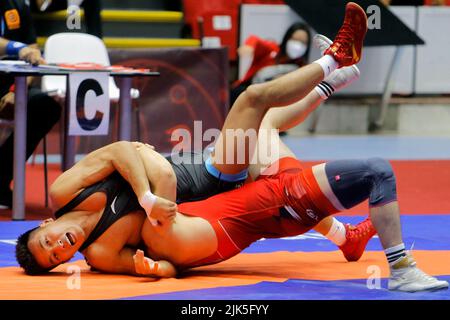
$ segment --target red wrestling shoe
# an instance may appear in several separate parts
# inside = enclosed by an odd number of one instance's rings
[[[343,253],[348,262],[359,260],[363,253],[368,242],[376,233],[376,231],[369,217],[367,219],[360,223],[355,226],[348,224],[345,225],[346,231],[346,241],[343,245],[339,247]]]
[[[367,17],[365,12],[357,3],[349,2],[346,6],[345,18],[342,26],[338,32],[334,41],[328,49],[323,53],[330,55],[339,63],[339,67],[349,66],[357,63],[361,60],[363,42],[367,31]]]

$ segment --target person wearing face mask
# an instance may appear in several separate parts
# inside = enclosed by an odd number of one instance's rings
[[[311,35],[310,28],[304,23],[298,22],[291,25],[285,33],[280,44],[269,40],[263,39],[253,35],[246,39],[245,44],[238,49],[239,58],[241,63],[245,63],[245,60],[249,61],[249,66],[247,72],[242,77],[232,84],[232,89],[230,95],[230,105],[232,105],[239,95],[251,84],[266,82],[292,71],[307,64],[310,49]]]

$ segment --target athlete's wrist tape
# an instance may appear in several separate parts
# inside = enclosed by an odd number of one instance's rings
[[[155,226],[159,223],[154,219],[150,217],[153,207],[157,199],[157,198],[149,189],[142,197],[139,202],[141,206],[145,211],[150,222]]]
[[[27,45],[21,42],[9,41],[6,47],[6,54],[10,56],[18,56],[21,49],[22,49],[28,46]]]

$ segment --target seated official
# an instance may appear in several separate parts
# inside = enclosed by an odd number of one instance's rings
[[[22,0],[0,1],[0,16],[2,27],[0,37],[0,55],[5,58],[22,60],[36,65],[45,63],[36,42],[36,37],[28,1]],[[27,125],[27,147],[26,152],[27,158],[33,153],[41,140],[51,129],[60,118],[61,108],[57,102],[46,94],[41,92],[38,88],[32,87],[33,77],[28,77],[27,81],[30,88],[28,92]],[[11,134],[0,146],[0,209],[12,208],[12,192],[10,186],[13,176],[13,170],[14,134]],[[15,95],[14,77],[6,74],[0,74],[0,118],[13,120]]]

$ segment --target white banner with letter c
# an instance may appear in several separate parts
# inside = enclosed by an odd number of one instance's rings
[[[110,114],[109,83],[109,72],[74,72],[69,75],[69,95],[70,99],[69,116],[69,136],[107,135],[109,130]]]

